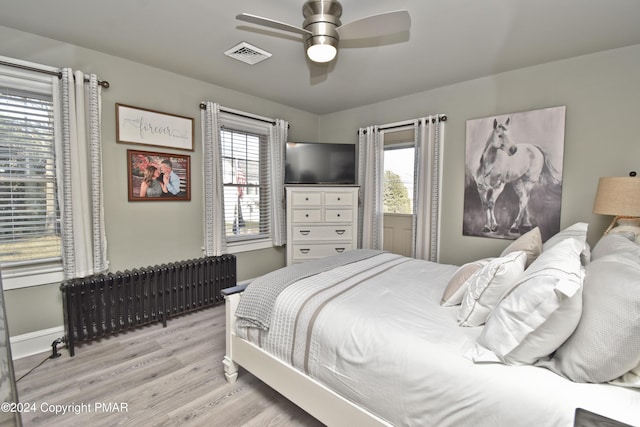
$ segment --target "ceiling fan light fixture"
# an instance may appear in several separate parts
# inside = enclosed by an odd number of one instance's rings
[[[302,11],[305,18],[301,27],[243,12],[235,17],[239,20],[279,30],[302,35],[306,53],[309,60],[319,63],[328,63],[336,58],[339,39],[348,40],[372,38],[409,31],[411,22],[408,11],[402,10],[382,13],[361,18],[343,25],[340,20],[342,13],[342,6],[338,0],[306,0]]]
[[[335,38],[324,36],[315,36],[309,38],[305,43],[308,58],[313,62],[324,63],[332,61],[335,57],[337,53],[337,46],[338,42]]]

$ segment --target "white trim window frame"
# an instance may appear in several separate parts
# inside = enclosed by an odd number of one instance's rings
[[[54,94],[54,76],[7,66],[0,66],[0,263],[5,290],[58,282],[63,279],[60,224],[60,211],[58,205],[56,174],[55,143],[59,135],[55,123],[57,111]]]

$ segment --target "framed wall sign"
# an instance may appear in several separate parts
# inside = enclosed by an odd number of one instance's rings
[[[190,201],[190,156],[164,153],[131,150],[127,150],[128,178],[128,201]]]
[[[147,109],[120,104],[116,104],[116,139],[118,143],[131,143],[193,151],[194,118],[159,112]]]

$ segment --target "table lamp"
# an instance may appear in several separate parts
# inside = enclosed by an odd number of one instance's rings
[[[635,172],[631,172],[628,177],[600,177],[598,186],[594,203],[593,213],[605,215],[613,215],[614,218],[604,234],[611,232],[619,232],[630,231],[636,233],[636,238],[640,237],[640,178],[637,178]]]

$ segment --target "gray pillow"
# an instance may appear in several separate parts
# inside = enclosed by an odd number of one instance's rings
[[[583,293],[583,312],[578,326],[572,335],[557,350],[551,360],[538,362],[539,366],[544,366],[576,382],[600,383],[610,381],[626,373],[640,364],[640,258],[634,251],[636,244],[630,241],[629,251],[615,253],[598,257],[587,265]]]
[[[591,260],[595,260],[604,256],[614,254],[628,254],[630,255],[635,254],[635,256],[640,257],[640,245],[635,243],[635,235],[631,233],[622,232],[624,233],[609,234],[602,237],[593,248],[591,252]]]

